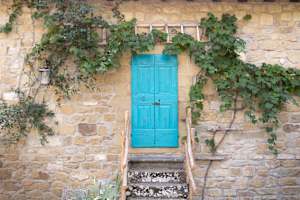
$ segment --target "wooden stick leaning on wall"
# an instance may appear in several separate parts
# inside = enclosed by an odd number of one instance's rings
[[[195,129],[193,128],[191,128],[192,123],[191,118],[191,111],[190,107],[187,111],[186,122],[187,136],[185,144],[185,158],[186,170],[188,181],[190,188],[190,200],[192,197],[193,192],[195,192],[197,188],[195,183],[192,171],[194,167],[195,163],[193,154],[192,145],[194,142],[195,141],[191,138],[194,137]]]
[[[121,175],[121,195],[120,200],[125,200],[126,198],[127,181],[128,163],[128,157],[129,139],[129,114],[127,110],[125,113],[125,119],[124,130],[122,131],[121,138],[121,161],[120,165]]]

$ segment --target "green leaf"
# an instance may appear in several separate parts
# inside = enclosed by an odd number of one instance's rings
[[[252,16],[250,14],[246,14],[243,18],[243,20],[247,21],[251,20]]]

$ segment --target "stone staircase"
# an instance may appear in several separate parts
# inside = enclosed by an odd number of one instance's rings
[[[184,169],[184,158],[180,156],[168,155],[130,155],[129,158],[128,183],[128,188],[126,194],[128,200],[152,200],[157,199],[164,200],[179,200],[188,199],[189,195],[189,190],[188,185],[186,182],[186,175]]]

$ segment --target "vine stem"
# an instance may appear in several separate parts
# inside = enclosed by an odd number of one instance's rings
[[[233,113],[232,118],[229,124],[227,129],[225,131],[222,137],[215,147],[213,153],[212,151],[213,156],[223,142],[225,138],[230,131],[235,121],[237,112],[241,110],[242,109],[237,108],[238,92],[238,90],[235,95],[233,107]],[[209,171],[213,163],[213,160],[209,160],[204,177],[204,180],[202,190],[201,199],[204,200],[205,198],[205,192]],[[215,138],[215,134],[216,136],[217,131],[214,131],[213,134],[213,141]]]

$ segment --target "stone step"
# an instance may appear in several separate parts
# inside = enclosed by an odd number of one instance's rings
[[[164,169],[169,169],[173,170],[178,169],[176,170],[184,169],[184,160],[183,156],[179,155],[165,154],[130,154],[129,157],[129,168],[132,169],[139,170],[137,169],[149,170],[153,169],[157,170]]]
[[[166,154],[130,154],[128,160],[129,158],[129,162],[156,162],[163,163],[167,162],[168,163],[173,162],[171,163],[178,162],[184,162],[184,158],[182,155]]]
[[[129,183],[177,183],[184,183],[186,182],[186,178],[184,170],[172,170],[168,169],[162,170],[153,169],[151,170],[130,170],[128,173],[128,179]]]
[[[128,197],[125,199],[130,200],[186,200],[186,198],[146,198],[132,197]]]
[[[161,171],[168,169],[169,170],[183,170],[184,168],[184,163],[182,162],[161,163],[157,162],[129,162],[129,168],[133,170],[143,170],[148,171],[152,170]]]
[[[167,199],[187,199],[188,197],[189,192],[188,185],[186,184],[165,183],[139,183],[137,184],[130,184],[128,187],[126,194],[128,197],[141,198],[145,199],[146,198]]]

